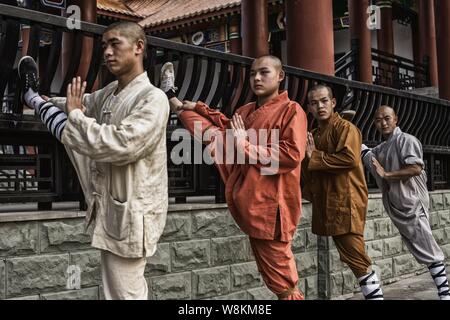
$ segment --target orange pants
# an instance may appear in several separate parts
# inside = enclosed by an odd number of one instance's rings
[[[297,287],[298,281],[298,275],[294,256],[291,250],[291,242],[283,242],[275,240],[265,240],[253,238],[250,237],[250,244],[255,257],[258,269],[261,274],[264,281],[268,288],[281,300],[304,300],[304,297]]]
[[[365,249],[365,245],[363,236],[356,234],[351,233],[335,236],[333,236],[333,239],[340,256],[341,261],[347,264],[357,278],[367,275],[369,273],[369,269],[371,265],[371,260],[366,253]]]

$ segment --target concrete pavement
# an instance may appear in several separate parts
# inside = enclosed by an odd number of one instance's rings
[[[402,280],[386,285],[382,287],[385,300],[439,300],[436,287],[433,280],[428,272],[422,274],[413,276],[409,278]],[[363,299],[362,293],[359,293],[348,299],[349,300],[359,300]],[[447,266],[447,270],[449,269]]]

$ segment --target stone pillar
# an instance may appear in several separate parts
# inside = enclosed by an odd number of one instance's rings
[[[450,22],[448,18],[450,15],[450,1],[438,1],[435,3],[436,7],[436,35],[438,66],[439,97],[443,99],[450,100]]]
[[[422,63],[427,60],[429,67],[431,86],[438,87],[438,73],[436,41],[436,28],[435,21],[434,0],[418,0],[419,20],[418,24],[419,38],[419,62]]]
[[[368,6],[370,5],[369,0],[349,0],[348,5],[350,20],[351,48],[357,50],[358,57],[357,80],[372,84],[372,72],[371,33],[367,25],[367,20],[369,17],[367,11]]]
[[[239,16],[235,15],[231,19],[229,23],[228,32],[228,36],[230,48],[230,53],[241,55],[242,53],[242,41],[240,33],[240,29],[239,25],[240,21]]]
[[[269,46],[268,15],[267,0],[242,0],[241,4],[242,42],[242,51],[244,56],[253,57],[255,58],[264,55],[269,54]]]
[[[290,0],[285,2],[286,18],[287,54],[287,63],[292,66],[330,75],[334,75],[334,58],[333,19],[332,0],[309,1],[307,0]]]

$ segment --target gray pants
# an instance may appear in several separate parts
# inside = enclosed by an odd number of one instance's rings
[[[435,240],[432,233],[430,225],[429,220],[428,214],[424,211],[422,211],[419,216],[419,220],[414,237],[410,238],[410,239],[402,235],[403,240],[405,244],[411,253],[419,263],[424,264],[428,266],[436,262],[442,262],[445,258],[443,252]],[[400,232],[401,234],[401,228],[399,228]]]

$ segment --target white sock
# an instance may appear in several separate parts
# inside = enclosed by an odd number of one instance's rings
[[[438,262],[440,263],[433,263],[432,265],[428,266],[428,268],[438,290],[438,293],[441,300],[450,300],[449,285],[448,280],[446,274],[445,266],[443,262]]]
[[[34,91],[30,88],[24,95],[24,100],[26,104],[30,107],[34,108],[37,112],[39,108],[45,101],[38,93]]]
[[[358,281],[360,285],[363,294],[366,300],[383,300],[383,294],[380,286],[380,282],[374,270],[372,272],[362,277],[358,278]]]

